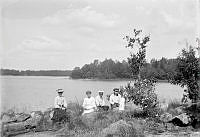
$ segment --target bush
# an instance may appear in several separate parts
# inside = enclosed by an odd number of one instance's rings
[[[126,87],[125,88],[124,92],[128,93],[127,94],[127,96],[128,102],[132,102],[137,105],[141,106],[141,107],[143,111],[143,116],[148,116],[153,117],[157,115],[159,110],[157,106],[158,106],[158,102],[157,95],[155,92],[155,85],[154,81],[144,79],[146,80],[139,80],[134,83],[134,86],[129,85]]]

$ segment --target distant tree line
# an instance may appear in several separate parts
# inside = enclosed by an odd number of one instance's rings
[[[107,79],[126,78],[126,79],[138,77],[133,75],[132,75],[129,64],[127,61],[123,60],[122,62],[118,61],[115,61],[111,59],[105,59],[105,60],[101,62],[98,60],[93,60],[95,61],[89,64],[85,64],[82,68],[78,67],[75,67],[72,71],[71,76],[72,78],[76,78],[87,79],[85,78],[94,79],[94,78],[101,79]],[[175,71],[177,63],[177,59],[169,59],[163,58],[159,60],[153,59],[150,62],[150,63],[145,62],[144,67],[141,68],[141,77],[146,78],[154,77],[155,78],[159,80],[166,80],[172,75],[176,72]]]
[[[12,69],[1,69],[1,75],[7,75],[22,76],[71,76],[71,70],[41,70],[37,71],[29,70],[25,70],[21,71]]]

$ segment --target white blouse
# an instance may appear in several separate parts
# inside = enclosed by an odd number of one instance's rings
[[[55,99],[54,103],[54,107],[57,108],[63,108],[61,106],[67,107],[67,104],[64,96],[59,97],[61,96],[57,96]]]
[[[96,106],[105,106],[105,102],[103,96],[102,99],[99,95],[95,98],[96,104]]]
[[[117,94],[119,95],[117,96],[113,94],[110,96],[110,103],[112,104],[116,103],[120,104],[121,95]]]
[[[83,114],[88,113],[89,113],[93,112],[96,108],[95,98],[93,97],[89,97],[91,98],[85,98],[83,102],[83,106],[84,110]]]

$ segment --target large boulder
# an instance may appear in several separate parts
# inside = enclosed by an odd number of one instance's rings
[[[40,126],[41,126],[41,125],[43,121],[42,122],[43,118],[43,113],[40,111],[35,111],[31,113],[31,118],[30,118],[25,121],[24,122],[27,128],[36,128],[37,127],[39,130],[40,128],[38,128]]]
[[[184,114],[181,114],[172,118],[170,122],[169,120],[169,123],[172,123],[177,126],[184,127],[188,126],[190,124],[191,120],[191,119],[186,113],[182,113]]]
[[[86,126],[91,127],[93,126],[93,124],[95,121],[98,114],[97,113],[99,112],[93,112],[91,113],[85,114],[82,116],[81,117],[82,121]]]
[[[11,116],[7,114],[3,114],[1,118],[2,123],[7,123],[14,122],[14,120]]]
[[[15,116],[15,120],[11,122],[3,123],[2,128],[3,135],[7,136],[12,135],[14,135],[27,132],[31,130],[36,129],[40,125],[42,118],[42,112],[36,111],[38,112],[32,112],[31,115],[25,114],[19,116]]]
[[[25,121],[31,117],[31,115],[30,114],[20,113],[18,114],[16,114],[15,117],[16,122],[21,122]]]
[[[102,130],[101,135],[103,137],[110,137],[117,136],[115,137],[122,136],[128,136],[126,137],[130,136],[139,137],[144,137],[144,135],[141,129],[139,124],[136,123],[138,122],[127,122],[123,120],[120,120],[110,125],[106,128]]]

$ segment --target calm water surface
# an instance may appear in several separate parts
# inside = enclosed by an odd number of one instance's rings
[[[35,110],[43,110],[47,108],[52,107],[54,102],[54,99],[57,94],[55,90],[59,88],[63,88],[65,92],[64,91],[64,95],[68,102],[73,101],[78,101],[82,104],[82,101],[85,96],[85,91],[90,89],[93,93],[93,96],[96,96],[98,90],[104,90],[106,94],[110,94],[113,88],[122,86],[126,85],[128,81],[124,80],[120,81],[111,81],[89,80],[75,80],[61,77],[27,76],[1,76],[1,109],[4,111],[8,109],[13,107],[19,111],[26,110],[24,111]],[[158,83],[156,86],[156,91],[158,95],[159,99],[167,99],[165,100],[179,99],[182,97],[183,89],[178,86],[172,85],[168,83]]]

